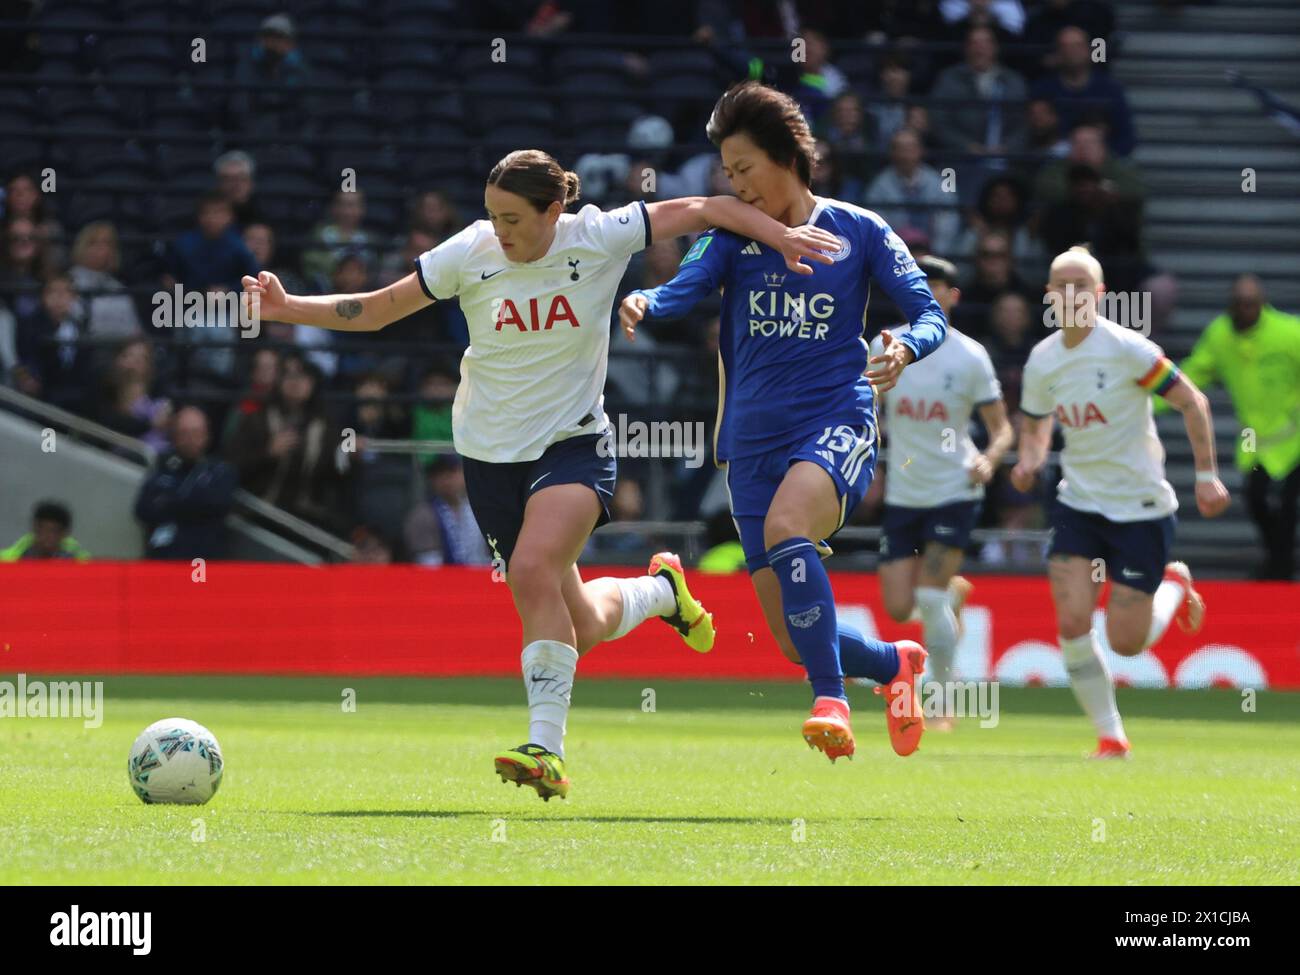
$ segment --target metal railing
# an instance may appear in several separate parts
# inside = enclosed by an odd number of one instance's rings
[[[297,561],[320,560],[304,544],[340,560],[350,560],[353,555],[353,547],[330,533],[267,502],[239,487],[233,495],[239,511],[228,516],[227,525],[235,530],[258,537],[261,542]],[[57,425],[92,446],[109,447],[147,469],[155,463],[158,454],[149,444],[0,384],[0,403],[17,415],[38,418],[44,422]],[[244,516],[252,516],[263,524],[259,525]]]

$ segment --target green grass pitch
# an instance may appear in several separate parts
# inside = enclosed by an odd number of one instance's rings
[[[1300,878],[1300,694],[1261,693],[1251,714],[1236,691],[1119,692],[1135,756],[1131,762],[1086,763],[1094,736],[1066,689],[1002,690],[1000,725],[986,730],[969,718],[950,735],[928,734],[916,756],[900,760],[889,749],[879,700],[853,687],[858,754],[833,766],[798,735],[809,697],[802,684],[639,681],[578,682],[568,736],[571,796],[546,803],[495,778],[491,755],[526,739],[522,688],[513,680],[385,680],[108,677],[103,726],[87,730],[79,719],[13,718],[0,721],[0,884],[656,883],[1295,884]],[[125,769],[129,745],[146,724],[169,715],[193,718],[215,731],[226,757],[226,777],[215,799],[201,807],[145,806],[131,793]],[[343,687],[356,688],[356,713],[341,708]],[[655,688],[655,711],[642,711],[645,687]]]

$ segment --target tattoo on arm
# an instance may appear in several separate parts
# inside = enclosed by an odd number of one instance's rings
[[[349,300],[342,300],[336,303],[335,308],[336,314],[342,318],[349,320],[357,318],[362,312],[362,305],[361,300],[351,299]]]

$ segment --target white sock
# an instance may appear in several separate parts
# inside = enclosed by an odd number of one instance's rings
[[[666,578],[659,576],[641,576],[630,578],[615,578],[611,580],[617,585],[622,597],[622,616],[619,625],[606,640],[614,640],[624,636],[651,616],[670,615],[678,610],[673,585]]]
[[[950,680],[957,641],[957,622],[946,589],[920,586],[916,590],[916,601],[923,624],[925,647],[929,654],[926,681],[946,682]]]
[[[1183,585],[1166,579],[1160,584],[1154,596],[1151,624],[1144,645],[1144,649],[1153,646],[1164,634],[1176,613],[1185,600],[1186,595]]]
[[[579,656],[575,648],[559,641],[549,640],[537,640],[525,647],[520,658],[529,708],[529,741],[563,757],[563,742],[573,680]]]
[[[1095,632],[1090,630],[1088,634],[1074,639],[1058,638],[1074,694],[1081,708],[1092,721],[1100,737],[1127,741],[1116,703],[1112,678]]]

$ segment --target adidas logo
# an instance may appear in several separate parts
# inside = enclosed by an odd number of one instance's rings
[[[760,256],[762,252],[759,244],[755,241],[752,241],[744,247],[740,253],[747,255]]]

